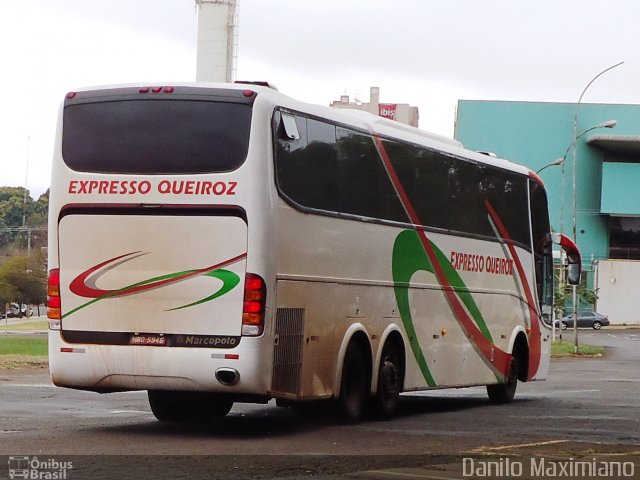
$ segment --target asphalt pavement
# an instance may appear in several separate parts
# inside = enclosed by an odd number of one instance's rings
[[[74,466],[67,478],[189,478],[383,478],[456,479],[469,478],[553,478],[526,474],[532,458],[548,461],[632,462],[624,465],[634,469],[633,476],[611,476],[607,478],[640,478],[640,348],[640,329],[605,328],[599,331],[580,330],[580,342],[607,347],[602,358],[553,359],[548,381],[519,384],[516,400],[508,405],[490,405],[483,388],[423,392],[404,396],[397,417],[385,422],[366,420],[356,425],[342,425],[321,409],[303,417],[274,405],[236,405],[228,416],[210,425],[182,425],[157,422],[149,411],[145,392],[126,392],[102,395],[52,387],[46,369],[0,371],[0,453],[8,456],[72,462]],[[526,471],[521,475],[464,475],[472,460],[476,469],[488,461],[516,461]],[[0,479],[5,464],[0,456]]]

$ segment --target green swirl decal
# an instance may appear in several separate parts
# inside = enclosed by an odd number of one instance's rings
[[[185,305],[167,310],[168,311],[173,311],[201,304],[215,299],[225,294],[236,286],[240,281],[240,277],[235,273],[224,269],[214,270],[203,275],[209,277],[216,278],[224,282],[221,288],[213,294],[198,301]]]
[[[405,230],[397,236],[394,244],[392,258],[392,273],[396,300],[403,323],[408,336],[413,354],[424,378],[429,386],[435,387],[437,385],[430,371],[416,333],[409,302],[409,287],[412,276],[419,271],[434,273],[434,268],[427,255],[418,234],[415,230]],[[437,246],[429,240],[431,246],[435,253],[439,266],[442,270],[450,286],[461,300],[485,338],[493,344],[491,335],[475,301],[467,287],[458,273],[452,266],[449,260]]]
[[[222,286],[211,295],[193,302],[166,310],[171,311],[183,309],[211,301],[225,294],[237,286],[241,277],[234,272],[221,268],[247,258],[245,253],[219,263],[202,269],[182,271],[163,275],[144,280],[118,289],[108,290],[97,288],[93,285],[101,275],[110,269],[114,265],[124,263],[140,256],[141,252],[130,252],[105,261],[86,270],[79,275],[70,283],[69,288],[73,293],[81,297],[92,299],[66,313],[61,318],[67,317],[88,306],[105,299],[133,295],[146,291],[163,287],[185,281],[198,276],[205,276],[218,279],[222,282]]]

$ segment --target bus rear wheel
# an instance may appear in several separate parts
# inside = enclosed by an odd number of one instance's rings
[[[233,401],[220,396],[205,392],[189,392],[169,391],[149,390],[148,393],[149,404],[154,415],[159,421],[174,422],[193,422],[210,421],[216,418],[226,416],[233,406]]]
[[[367,394],[367,375],[366,366],[362,350],[355,342],[351,342],[346,351],[344,359],[339,400],[339,412],[343,420],[348,423],[353,423],[359,420],[363,412]]]
[[[375,413],[378,418],[387,419],[393,416],[396,412],[402,387],[402,375],[399,355],[397,349],[393,343],[388,342],[384,345],[381,357],[378,374],[377,392],[374,401],[374,407]]]
[[[514,355],[512,358],[509,374],[505,382],[497,384],[489,385],[486,387],[488,396],[491,402],[495,404],[504,404],[509,403],[514,399],[517,387],[519,372],[519,364],[517,359]]]

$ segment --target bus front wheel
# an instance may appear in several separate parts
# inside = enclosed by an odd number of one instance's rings
[[[346,351],[343,366],[339,402],[339,409],[343,420],[349,423],[357,422],[360,418],[362,414],[367,395],[367,374],[365,360],[361,349],[355,342],[351,342]]]
[[[504,383],[495,384],[491,385],[487,385],[487,393],[491,402],[495,404],[504,404],[509,403],[514,399],[517,387],[519,372],[519,364],[516,356],[513,356],[512,359],[509,374]]]

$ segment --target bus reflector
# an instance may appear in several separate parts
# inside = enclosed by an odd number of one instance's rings
[[[242,334],[246,336],[258,336],[262,334],[264,330],[265,304],[266,296],[266,286],[264,280],[258,275],[251,273],[247,273],[245,279],[244,301],[243,305],[242,324]]]
[[[61,310],[60,287],[60,280],[59,269],[53,269],[49,271],[47,287],[47,315],[49,319],[49,328],[59,330],[61,327]]]

